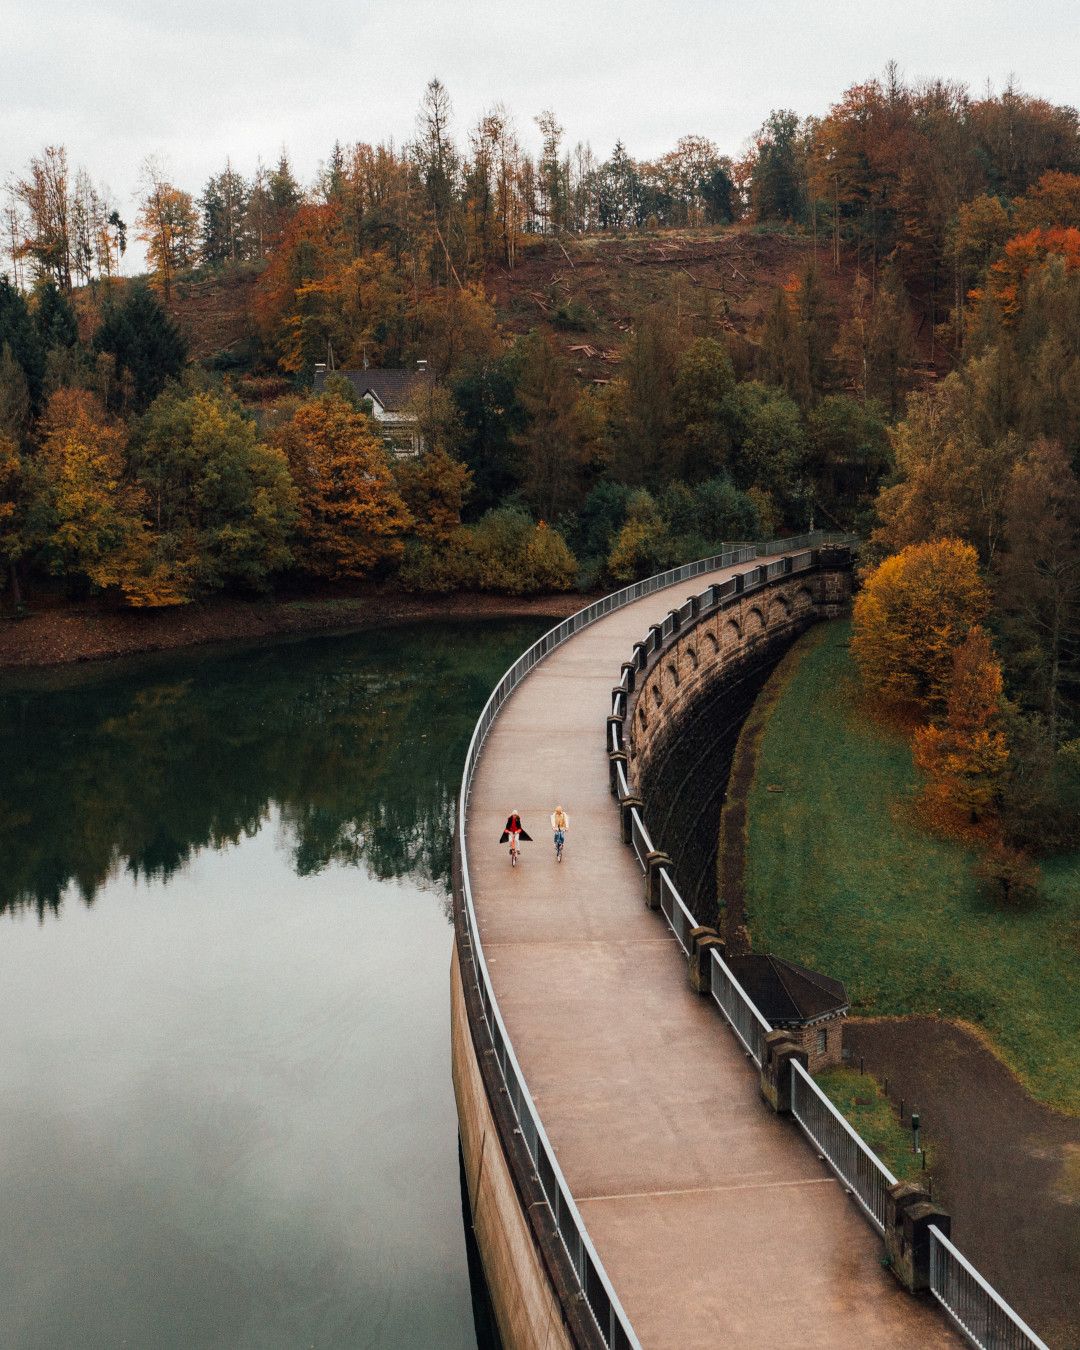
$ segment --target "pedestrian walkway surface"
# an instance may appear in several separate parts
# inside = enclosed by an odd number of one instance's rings
[[[641,868],[620,838],[617,806],[609,792],[605,737],[612,688],[635,640],[690,594],[746,568],[745,564],[655,593],[593,624],[546,658],[511,696],[488,735],[474,779],[467,816],[468,860],[480,934],[500,1008],[541,1118],[601,1260],[644,1348],[677,1348],[930,1347],[959,1345],[944,1316],[905,1293],[881,1264],[883,1245],[793,1123],[777,1118],[760,1098],[756,1071],[713,1005],[689,990],[684,959],[661,917],[644,908]],[[509,811],[518,810],[532,839],[515,869],[498,839]],[[548,817],[558,803],[571,819],[563,861],[556,864]]]

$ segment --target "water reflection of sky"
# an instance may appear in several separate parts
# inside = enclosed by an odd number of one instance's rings
[[[473,1346],[461,1221],[447,1023],[451,931],[445,913],[446,828],[464,743],[487,689],[536,630],[504,625],[475,630],[465,644],[446,629],[290,644],[166,674],[5,697],[4,715],[27,714],[19,754],[3,739],[4,822],[0,830],[7,915],[0,925],[0,1175],[6,1241],[0,1245],[0,1345],[19,1346]]]

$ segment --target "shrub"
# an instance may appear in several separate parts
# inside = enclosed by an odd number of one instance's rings
[[[1033,903],[1037,897],[1041,876],[1039,867],[1027,853],[1003,843],[994,843],[973,868],[974,875],[981,881],[988,896],[996,902],[1015,908],[1025,907]]]
[[[628,582],[660,570],[666,561],[670,545],[667,528],[654,500],[648,492],[640,491],[634,495],[630,502],[625,522],[618,534],[608,559],[608,567],[612,576],[618,580]]]
[[[542,523],[535,526],[527,514],[512,507],[489,512],[476,526],[457,528],[445,543],[439,546],[412,540],[400,569],[401,583],[410,589],[438,592],[472,589],[519,595],[569,589],[574,585],[578,563],[560,533]]]

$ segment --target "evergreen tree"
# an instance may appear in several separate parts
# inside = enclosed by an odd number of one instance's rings
[[[213,266],[235,261],[248,256],[247,217],[251,191],[244,178],[227,161],[225,170],[209,179],[198,204],[202,213],[200,253],[203,262]]]
[[[751,175],[751,198],[758,221],[801,222],[805,219],[807,194],[805,166],[802,161],[799,119],[793,111],[777,110],[770,114],[757,137],[757,154]]]
[[[831,354],[836,341],[836,322],[835,313],[817,263],[812,260],[804,268],[795,296],[795,307],[806,348],[807,371],[811,395],[815,399],[821,396],[829,382]]]
[[[723,165],[718,165],[709,175],[699,181],[698,190],[706,208],[706,222],[713,224],[728,224],[735,219],[737,212],[737,201],[735,185],[727,168]]]
[[[118,371],[127,371],[132,383],[132,403],[136,412],[145,409],[162,390],[169,379],[177,377],[182,370],[186,354],[185,343],[179,330],[157,300],[145,286],[130,287],[121,301],[108,304],[93,341],[94,351],[109,353],[115,358]]]
[[[53,281],[49,280],[39,289],[34,316],[34,321],[43,349],[48,352],[58,348],[72,348],[78,341],[78,328],[76,315],[69,299]]]
[[[768,383],[782,389],[803,408],[809,403],[811,391],[808,348],[805,336],[783,289],[778,289],[766,320],[762,340],[761,368],[763,376]]]
[[[30,425],[31,409],[29,392],[22,368],[16,360],[9,344],[5,342],[0,348],[0,437],[9,440],[17,447],[24,443]]]
[[[572,375],[553,338],[533,332],[522,343],[522,376],[518,386],[518,398],[525,412],[526,424],[517,437],[517,444],[522,453],[522,483],[527,501],[538,511],[541,519],[550,519],[567,507],[575,495],[578,469],[575,412],[578,390]]]
[[[671,399],[673,423],[673,455],[679,475],[691,483],[706,478],[726,461],[730,447],[730,427],[727,400],[735,384],[734,370],[726,348],[714,339],[702,338],[694,341],[678,359]]]
[[[40,408],[45,370],[45,353],[38,333],[23,295],[11,284],[6,276],[0,276],[0,346],[6,344],[22,371],[29,395],[32,409]]]

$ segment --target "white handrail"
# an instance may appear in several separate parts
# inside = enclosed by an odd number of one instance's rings
[[[966,1337],[981,1350],[1049,1350],[1045,1343],[1019,1316],[936,1225],[930,1224],[929,1229],[931,1240],[931,1291]],[[949,1296],[943,1287],[948,1281],[942,1257],[956,1262],[978,1290],[985,1305],[985,1327],[969,1326],[964,1318],[972,1319],[970,1310],[951,1306],[957,1300]],[[1005,1327],[991,1330],[989,1323],[993,1309],[1005,1319]]]

